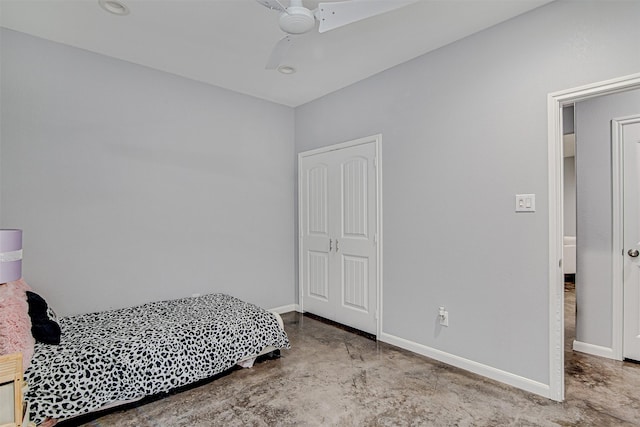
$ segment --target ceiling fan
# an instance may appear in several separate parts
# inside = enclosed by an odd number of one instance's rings
[[[280,12],[279,26],[287,35],[277,43],[272,51],[265,68],[270,70],[277,69],[284,59],[293,41],[293,36],[309,32],[315,28],[317,20],[319,22],[318,31],[322,33],[377,15],[388,12],[418,1],[419,0],[348,0],[336,2],[320,2],[314,11],[304,7],[302,0],[289,0],[289,7],[285,7],[280,0],[255,0],[268,8]]]

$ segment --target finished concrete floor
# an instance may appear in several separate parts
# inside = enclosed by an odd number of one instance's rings
[[[296,313],[289,313],[283,316],[292,347],[280,359],[263,362],[250,369],[238,370],[207,384],[130,410],[116,412],[90,422],[86,426],[184,427],[236,426],[483,426],[640,426],[640,365],[613,361],[572,352],[570,348],[573,331],[575,299],[570,289],[566,294],[567,325],[566,382],[566,402],[558,403],[385,344],[373,341]]]

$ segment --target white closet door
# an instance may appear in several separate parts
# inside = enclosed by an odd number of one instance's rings
[[[624,285],[623,293],[624,299],[623,357],[634,360],[640,361],[640,259],[638,255],[640,251],[640,115],[633,119],[629,119],[623,126],[624,174]]]
[[[330,292],[330,276],[329,267],[332,250],[333,239],[330,234],[329,225],[329,203],[330,195],[329,188],[330,160],[331,156],[327,153],[301,159],[299,172],[302,178],[301,183],[301,199],[299,203],[302,214],[300,227],[302,232],[301,244],[302,248],[300,261],[301,277],[303,284],[303,300],[304,310],[329,318],[333,318],[333,305],[329,299],[334,297]]]
[[[301,182],[302,242],[301,271],[302,269],[303,310],[373,334],[377,333],[376,311],[377,307],[377,205],[376,142],[370,142],[303,157],[300,163]]]

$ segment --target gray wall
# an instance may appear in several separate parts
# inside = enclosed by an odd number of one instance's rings
[[[640,113],[640,90],[601,97],[576,104],[576,159],[578,212],[577,219],[578,238],[577,245],[576,302],[577,306],[576,327],[576,339],[582,342],[610,348],[612,344],[612,201],[611,137],[611,119]]]
[[[207,292],[226,292],[266,307],[275,307],[294,303],[293,190],[294,113],[292,109],[136,65],[7,30],[1,30],[1,197],[0,226],[24,229],[24,278],[50,300],[61,316]]]
[[[570,134],[575,132],[574,127],[574,106],[567,106],[562,109],[563,121],[563,134]]]
[[[564,202],[563,206],[564,210],[564,236],[576,236],[576,197],[577,193],[576,186],[576,165],[575,156],[564,157],[564,175],[563,179],[564,189]]]
[[[547,155],[547,93],[640,71],[640,2],[555,2],[389,70],[296,109],[296,148],[298,152],[378,133],[383,134],[384,247],[383,332],[546,384],[549,380],[548,194]],[[530,214],[514,214],[514,194],[535,192],[537,212]],[[440,304],[449,311],[449,328],[438,330],[435,325]]]
[[[575,156],[564,157],[564,163],[563,167],[564,171],[563,181],[564,189],[564,200],[563,204],[564,210],[564,236],[576,236],[576,188],[575,165]],[[567,106],[562,109],[563,119],[563,135],[572,134],[575,132],[574,119],[574,106]]]

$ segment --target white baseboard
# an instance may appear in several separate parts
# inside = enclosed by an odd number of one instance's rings
[[[575,340],[573,342],[573,350],[576,351],[602,357],[616,360],[614,353],[612,348],[595,345],[582,342]]]
[[[442,362],[477,374],[512,386],[547,398],[551,398],[551,390],[549,385],[482,364],[417,343],[382,332],[378,339],[384,342]]]
[[[289,313],[287,312],[295,311],[300,312],[300,308],[299,304],[288,304],[290,305],[286,305],[270,309],[268,310],[280,314]]]

